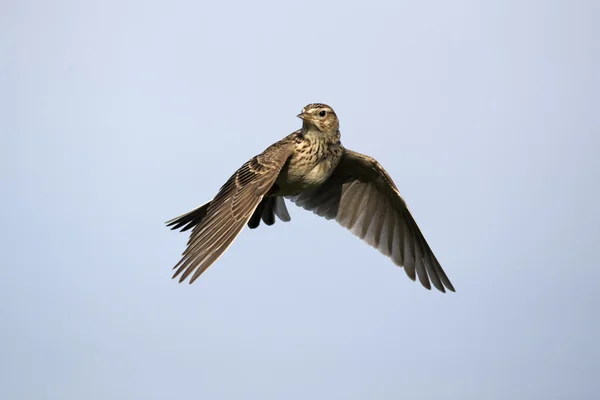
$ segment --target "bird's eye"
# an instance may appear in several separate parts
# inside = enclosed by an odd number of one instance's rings
[[[320,117],[324,117],[326,115],[326,111],[323,110],[319,112]]]

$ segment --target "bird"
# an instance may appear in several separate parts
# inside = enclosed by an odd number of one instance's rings
[[[181,259],[174,267],[173,277],[182,282],[191,275],[190,285],[226,251],[246,225],[251,229],[257,228],[261,222],[268,226],[273,225],[277,217],[285,223],[291,220],[284,198],[328,220],[333,219],[404,269],[408,277],[414,281],[418,278],[423,287],[431,290],[431,283],[440,291],[456,291],[427,242],[391,177],[375,159],[346,148],[342,145],[338,117],[330,106],[318,102],[306,105],[298,116],[302,121],[302,127],[269,147],[242,165],[225,183],[212,200],[165,223],[171,230],[192,231]]]

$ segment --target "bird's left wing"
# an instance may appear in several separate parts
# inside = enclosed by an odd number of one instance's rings
[[[448,289],[454,292],[454,288],[443,270],[416,223],[393,181],[387,173],[375,159],[344,148],[344,155],[337,167],[328,180],[315,190],[305,192],[289,198],[296,204],[327,219],[336,219],[337,222],[393,260],[396,265],[403,266],[408,276],[413,280],[418,277],[423,286],[430,289],[430,278],[436,288],[443,292]]]
[[[194,282],[201,274],[225,252],[243,228],[264,196],[273,185],[285,163],[292,154],[294,146],[294,142],[291,138],[293,134],[269,147],[261,154],[254,157],[237,170],[221,188],[206,210],[206,214],[198,225],[193,229],[186,249],[181,260],[175,267],[174,278],[183,272],[179,281],[181,282],[193,273],[189,283]]]

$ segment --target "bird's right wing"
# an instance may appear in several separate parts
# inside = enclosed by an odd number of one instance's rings
[[[183,272],[179,281],[181,282],[193,273],[189,283],[194,282],[208,267],[220,257],[236,238],[250,218],[258,205],[276,180],[281,170],[292,153],[294,148],[294,142],[291,138],[293,134],[269,147],[262,153],[254,157],[237,170],[221,188],[218,193],[208,206],[202,219],[193,229],[186,249],[181,260],[175,267],[174,278]],[[171,224],[176,221],[179,217],[166,223]]]

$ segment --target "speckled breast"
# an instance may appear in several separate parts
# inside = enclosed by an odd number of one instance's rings
[[[286,164],[280,173],[276,183],[277,186],[275,195],[284,196],[294,195],[307,190],[315,188],[319,186],[328,179],[337,166],[341,158],[343,150],[341,145],[338,140],[332,143],[325,140],[311,140],[305,139],[297,144],[296,150],[294,154]]]

